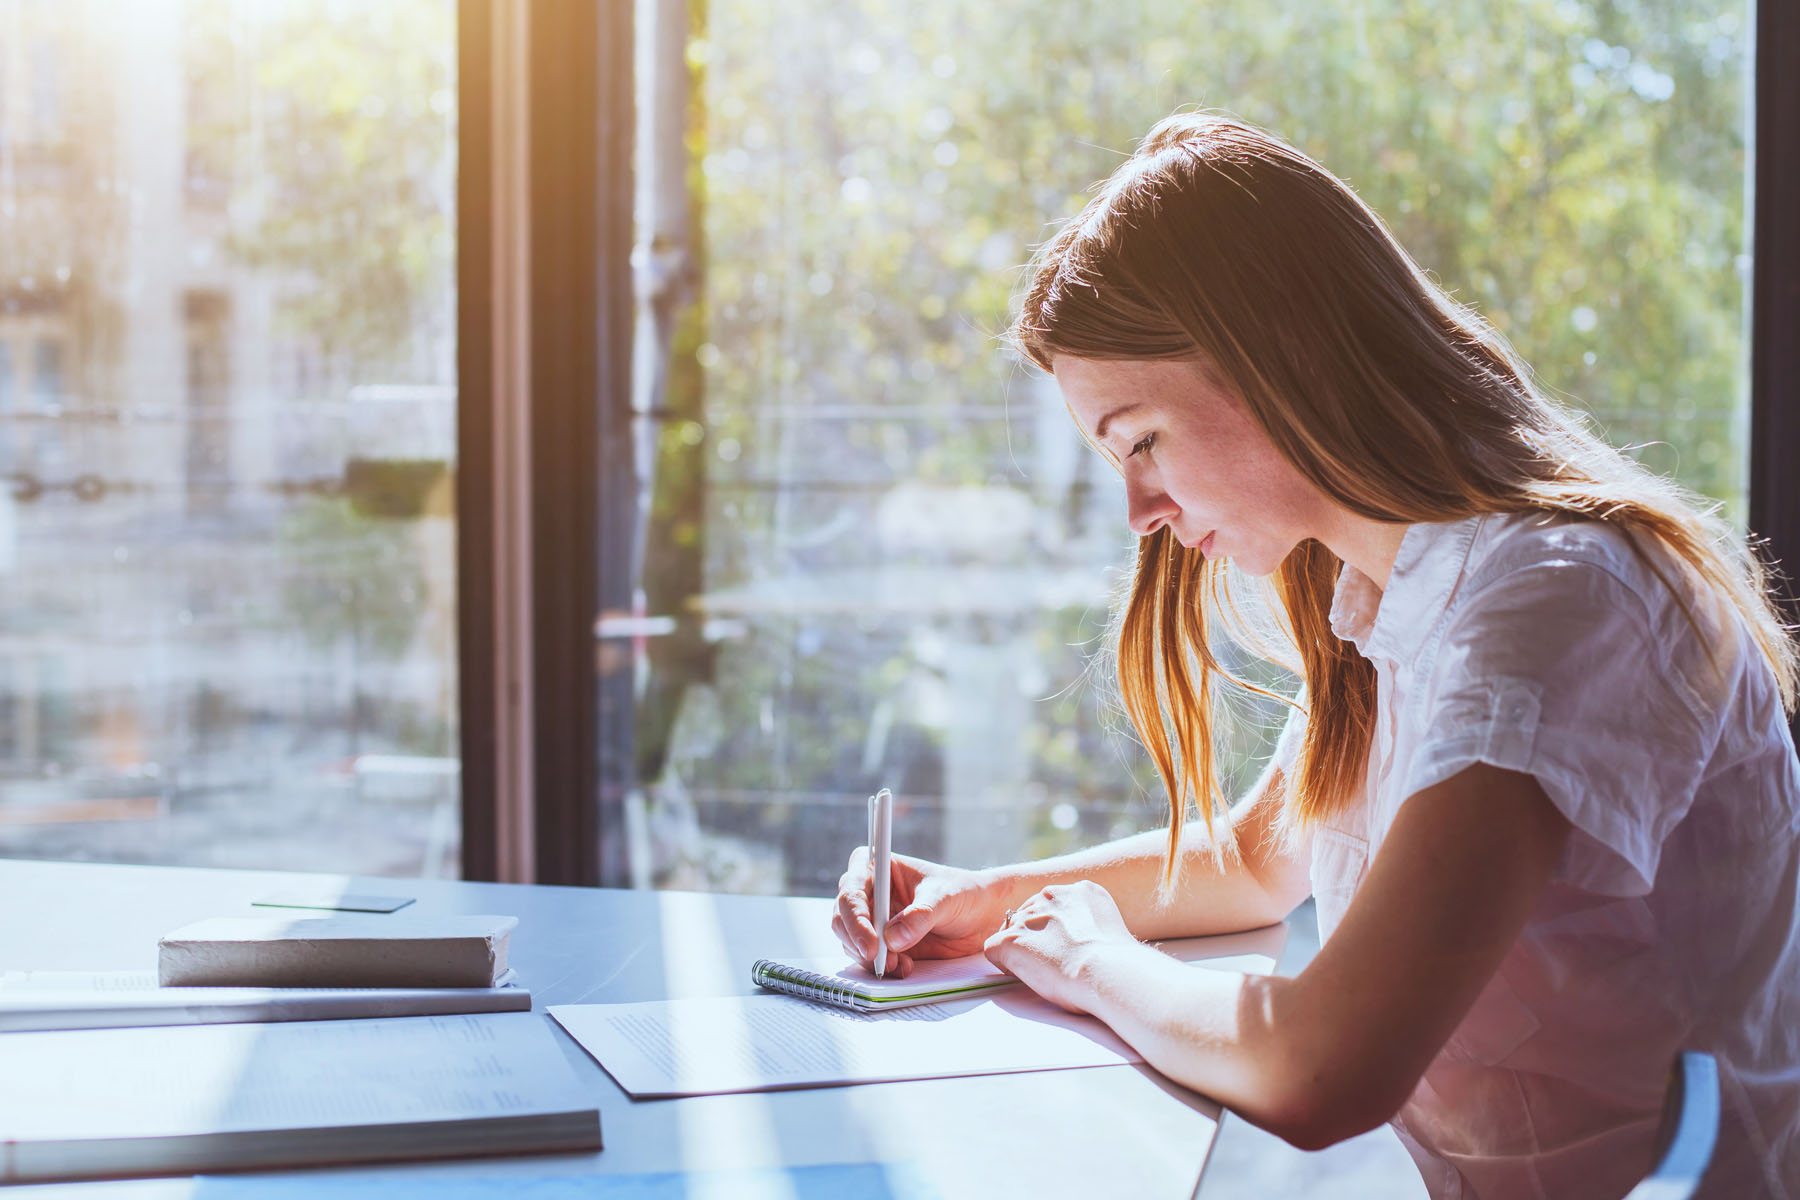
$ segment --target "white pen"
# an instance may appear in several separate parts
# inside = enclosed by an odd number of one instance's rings
[[[869,837],[874,889],[874,923],[877,934],[877,946],[872,966],[876,977],[884,977],[886,954],[886,927],[890,918],[891,898],[892,794],[885,786],[869,799]]]

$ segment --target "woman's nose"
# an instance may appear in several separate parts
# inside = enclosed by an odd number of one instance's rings
[[[1162,489],[1128,481],[1127,485],[1128,507],[1128,524],[1133,533],[1139,536],[1146,536],[1171,521],[1180,509]]]

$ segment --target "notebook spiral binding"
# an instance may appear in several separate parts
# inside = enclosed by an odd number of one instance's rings
[[[785,966],[772,959],[759,959],[753,965],[751,974],[754,985],[858,1011],[863,1007],[857,1001],[852,986],[837,977]]]

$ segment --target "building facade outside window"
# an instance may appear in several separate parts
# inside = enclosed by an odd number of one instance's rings
[[[416,874],[455,874],[459,854],[452,506],[431,488],[454,468],[455,4],[450,0],[388,0],[368,5],[238,0],[19,0],[0,11],[0,536],[0,855]]]

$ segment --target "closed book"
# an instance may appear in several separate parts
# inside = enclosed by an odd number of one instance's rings
[[[448,916],[354,915],[318,918],[211,918],[176,930],[159,940],[158,981],[164,986],[349,988],[355,987],[443,988],[448,987],[492,987],[506,973],[508,941],[518,919],[508,916]]]
[[[0,1040],[0,1183],[207,1172],[421,1158],[599,1149],[599,1115],[541,1015],[511,1013],[417,1018],[11,1033]]]
[[[86,972],[47,970],[0,972],[0,1034],[21,1031],[435,1015],[460,1013],[530,1011],[533,996],[509,970],[494,988],[327,988],[159,987],[155,971]]]

